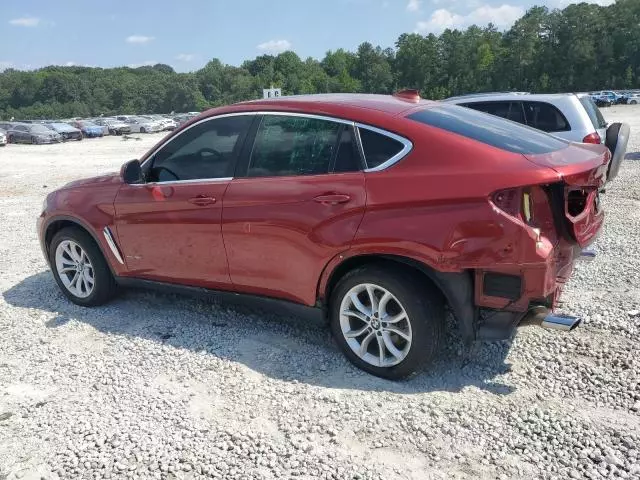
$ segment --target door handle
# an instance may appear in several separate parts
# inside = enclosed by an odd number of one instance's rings
[[[205,206],[214,204],[217,200],[215,198],[203,195],[198,195],[198,196],[188,199],[188,202],[195,205],[200,206]]]
[[[343,203],[350,201],[350,196],[345,194],[327,194],[325,195],[320,195],[315,197],[314,200],[316,202],[328,205],[335,205]]]

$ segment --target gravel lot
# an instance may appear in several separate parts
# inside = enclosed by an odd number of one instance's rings
[[[352,479],[640,478],[640,106],[620,106],[602,110],[608,120],[631,122],[633,136],[620,175],[604,196],[608,215],[605,231],[596,244],[597,261],[580,265],[564,296],[564,312],[584,315],[584,325],[566,336],[531,327],[520,330],[514,341],[480,344],[468,362],[462,355],[458,340],[451,334],[440,364],[407,382],[393,383],[364,374],[348,364],[332,342],[328,330],[274,314],[186,298],[130,290],[105,307],[84,310],[65,300],[48,272],[36,238],[35,221],[46,193],[73,179],[109,172],[146,151],[161,136],[148,134],[139,141],[108,138],[49,146],[10,145],[0,150],[0,450],[0,478],[235,478],[244,479],[319,478]]]

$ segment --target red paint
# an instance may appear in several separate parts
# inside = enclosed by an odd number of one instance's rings
[[[71,183],[49,197],[47,209],[40,218],[40,235],[43,240],[47,226],[60,215],[75,217],[94,233],[117,275],[266,295],[311,305],[324,298],[330,275],[344,261],[358,255],[393,255],[406,257],[442,272],[474,271],[476,280],[475,305],[503,309],[508,301],[483,295],[480,282],[485,272],[501,272],[523,276],[523,297],[508,305],[509,310],[525,311],[531,301],[557,298],[572,269],[579,248],[590,243],[602,227],[604,213],[596,205],[596,190],[604,184],[609,154],[603,145],[574,145],[552,154],[525,156],[504,151],[467,138],[404,118],[413,110],[434,104],[390,96],[354,95],[321,95],[254,101],[210,110],[191,122],[225,113],[269,110],[331,116],[368,124],[402,135],[413,142],[413,151],[399,163],[384,171],[274,178],[238,178],[222,181],[156,185],[124,185],[117,175]],[[565,197],[572,191],[584,192],[585,209],[573,216],[569,203],[557,207],[574,240],[556,231],[551,206],[542,186],[564,183]],[[105,225],[111,227],[127,263],[121,266],[110,253],[101,233]],[[530,194],[534,216],[530,222],[517,212],[523,192]],[[504,206],[495,194],[505,190],[517,192],[512,204]],[[178,135],[189,123],[166,137]]]

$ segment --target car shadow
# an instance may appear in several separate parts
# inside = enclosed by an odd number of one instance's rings
[[[4,300],[12,306],[53,312],[56,316],[45,323],[47,328],[63,328],[71,321],[83,322],[106,334],[140,338],[178,348],[191,350],[242,364],[254,371],[271,378],[333,388],[384,391],[402,394],[410,394],[434,391],[458,391],[467,387],[474,387],[499,395],[511,394],[516,388],[503,382],[500,376],[509,372],[510,366],[504,362],[510,347],[510,341],[479,343],[468,353],[454,333],[447,333],[446,346],[438,361],[427,370],[406,381],[394,382],[381,379],[365,373],[351,365],[337,348],[326,325],[251,307],[219,303],[213,300],[159,293],[141,290],[123,290],[115,300],[104,306],[93,308],[82,308],[67,300],[59,290],[50,273],[45,271],[26,278],[3,293]]]
[[[626,160],[640,160],[640,152],[632,152],[626,154],[625,157]]]

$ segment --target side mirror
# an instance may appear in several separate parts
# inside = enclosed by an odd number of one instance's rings
[[[120,174],[125,184],[139,184],[144,182],[143,172],[142,171],[140,162],[136,159],[127,162],[122,166]]]

